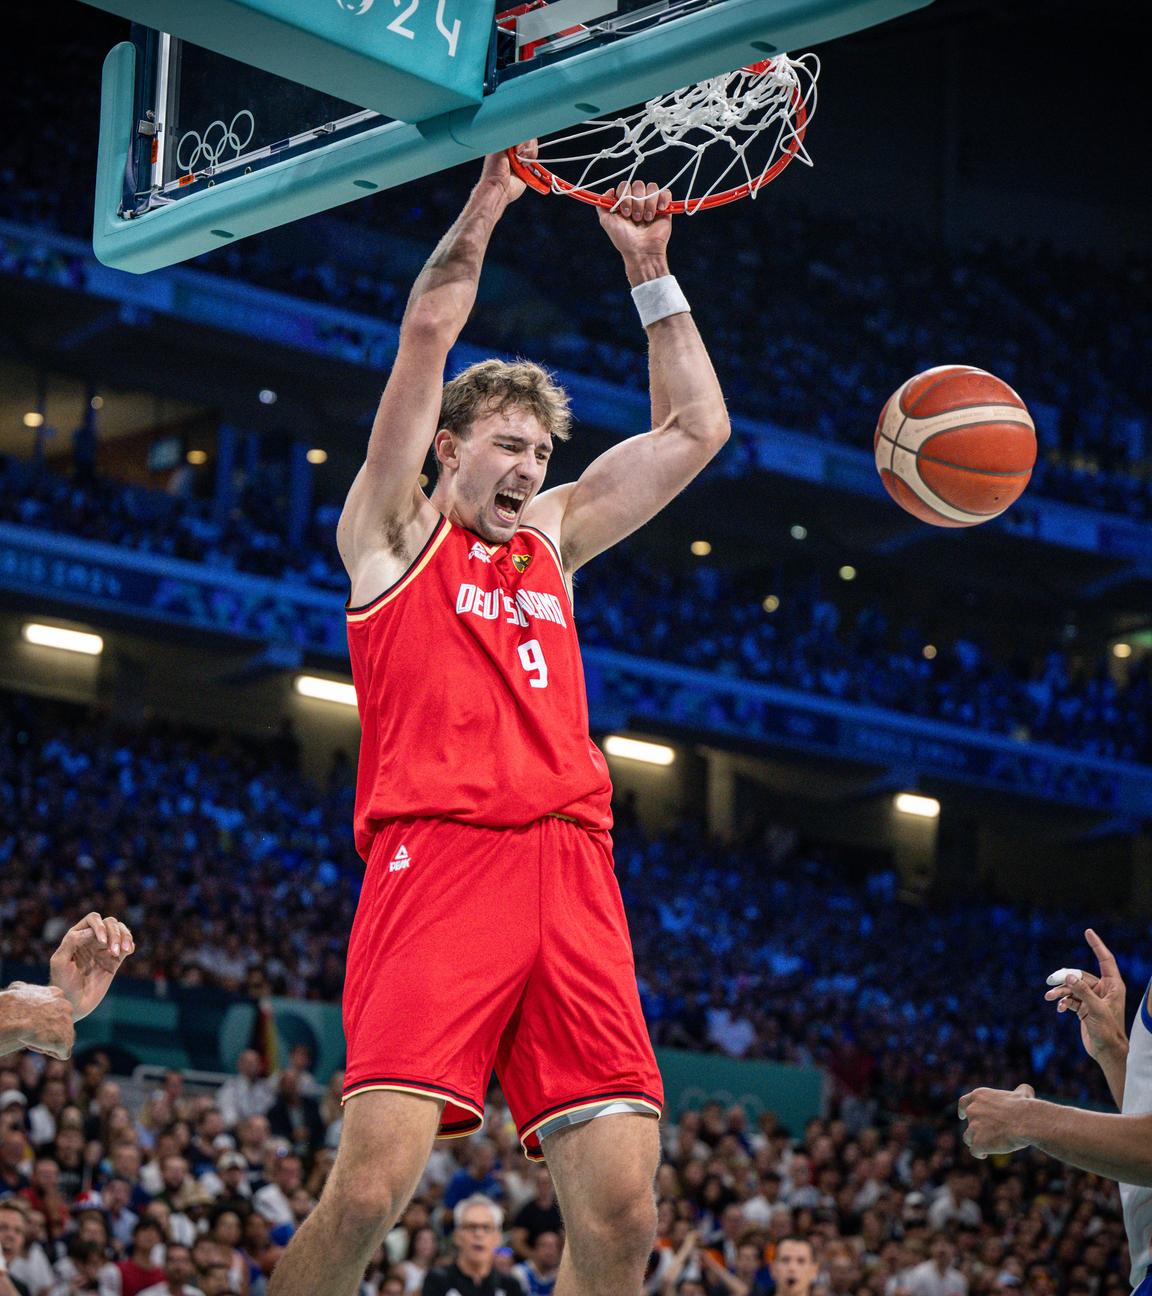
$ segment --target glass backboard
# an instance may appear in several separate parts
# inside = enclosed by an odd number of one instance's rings
[[[379,77],[379,94],[357,79],[361,104],[331,95],[332,75],[306,73],[319,90],[271,71],[275,50],[263,52],[261,69],[251,65],[224,28],[213,52],[175,32],[136,27],[133,40],[116,47],[105,62],[93,243],[101,261],[139,273],[197,256],[218,246],[542,135],[644,102],[651,96],[753,63],[777,52],[807,48],[922,7],[930,0],[535,0],[513,4],[500,0],[484,43],[482,68],[460,70],[482,87],[481,100],[427,117],[428,96],[405,100],[405,81]],[[352,22],[380,21],[381,48],[401,46],[411,61],[420,38],[435,41],[439,58],[463,0],[319,0]],[[103,6],[144,18],[154,11],[178,26],[189,9],[165,0],[94,0]],[[193,9],[202,30],[210,0]],[[292,68],[300,73],[299,50],[290,44]]]

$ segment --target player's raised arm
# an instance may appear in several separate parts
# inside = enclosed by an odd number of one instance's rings
[[[364,464],[350,490],[337,529],[338,548],[355,586],[357,568],[365,557],[386,544],[395,544],[398,534],[426,505],[418,483],[424,458],[436,432],[447,356],[462,330],[473,307],[483,261],[493,229],[509,203],[521,195],[525,184],[513,175],[505,153],[486,158],[480,179],[459,217],[431,255],[412,288],[401,326],[397,355],[374,420]]]
[[[1089,928],[1084,934],[1098,961],[1099,975],[1079,969],[1063,968],[1048,977],[1048,984],[1053,987],[1046,992],[1045,999],[1056,1003],[1058,1012],[1073,1012],[1079,1020],[1083,1045],[1086,1051],[1101,1067],[1117,1107],[1123,1106],[1128,1042],[1125,1012],[1125,985],[1114,956],[1096,932]]]
[[[576,482],[539,496],[529,520],[557,537],[569,573],[646,523],[692,481],[727,441],[730,429],[722,391],[688,305],[668,270],[667,249],[671,225],[669,192],[636,182],[619,190],[622,200],[615,211],[598,209],[602,226],[623,258],[626,273],[648,335],[653,430],[624,441],[595,460]]]

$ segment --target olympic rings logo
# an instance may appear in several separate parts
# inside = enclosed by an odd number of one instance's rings
[[[176,155],[177,166],[181,172],[187,174],[195,171],[198,165],[210,169],[220,165],[229,150],[233,150],[233,157],[237,157],[252,141],[255,131],[254,115],[247,109],[237,112],[229,126],[219,119],[210,124],[202,135],[196,131],[188,131],[181,138],[177,146]],[[238,126],[243,129],[242,121],[247,118],[247,135],[241,140]],[[185,160],[186,144],[191,146],[191,155]]]

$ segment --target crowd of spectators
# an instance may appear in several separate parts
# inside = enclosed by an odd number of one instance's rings
[[[97,715],[5,694],[0,722],[0,916],[3,956],[21,962],[47,961],[45,941],[59,940],[76,906],[116,913],[133,925],[171,931],[171,936],[138,953],[132,975],[179,984],[211,984],[231,991],[338,999],[342,988],[345,944],[358,892],[360,867],[349,832],[352,809],[351,762],[337,756],[327,788],[317,789],[297,773],[298,751],[290,730],[261,746],[156,724],[141,734],[123,731]]]
[[[808,693],[872,705],[1121,760],[1147,761],[1152,755],[1152,678],[1147,660],[1131,662],[1122,677],[1104,656],[1074,653],[1061,644],[1036,657],[1003,660],[972,638],[941,639],[925,657],[930,632],[907,615],[891,610],[882,593],[857,610],[847,609],[815,579],[781,584],[770,610],[721,569],[705,564],[684,575],[656,565],[627,544],[615,550],[611,565],[593,564],[580,575],[578,596],[582,642],[708,670],[722,677],[775,683]],[[256,521],[238,507],[223,524],[214,521],[207,503],[101,480],[77,481],[0,456],[0,519],[234,570],[239,569],[333,592],[348,588],[334,545],[336,510],[323,506],[315,515],[307,544],[293,551],[276,539],[276,479],[264,477],[242,488],[242,498],[255,500]],[[317,609],[305,618],[296,607],[237,606],[236,612],[254,618],[234,630],[307,638],[306,647],[326,649],[343,643],[340,607],[334,598],[330,616]],[[629,703],[640,715],[671,708],[667,687],[646,681]],[[725,723],[743,724],[751,737],[764,731],[755,713],[725,714]],[[213,609],[231,618],[228,603],[217,599]]]
[[[1127,1291],[1127,1257],[1116,1186],[1086,1174],[1058,1169],[1037,1153],[974,1163],[961,1145],[952,1103],[927,1115],[842,1116],[835,1097],[827,1114],[790,1131],[774,1113],[711,1101],[662,1120],[662,1162],[656,1180],[659,1229],[639,1296],[811,1296],[1116,1296]],[[190,1086],[178,1070],[149,1087],[114,1078],[99,1050],[72,1064],[24,1054],[0,1059],[0,1247],[19,1296],[261,1296],[292,1235],[312,1211],[330,1173],[340,1136],[339,1071],[324,1085],[309,1073],[307,1054],[298,1049],[281,1072],[264,1077],[256,1053],[241,1054],[236,1075],[217,1089]],[[552,1293],[564,1245],[564,1222],[549,1171],[524,1159],[498,1085],[492,1085],[482,1134],[435,1144],[414,1196],[366,1269],[359,1296],[398,1296],[445,1291],[440,1275],[473,1225],[487,1237],[480,1260],[526,1296]],[[794,1287],[776,1285],[789,1258],[806,1281]]]
[[[977,1084],[1033,1083],[1039,1092],[1084,1103],[1108,1100],[1072,1029],[1040,999],[1046,972],[1076,960],[1086,920],[1102,929],[1134,986],[1152,974],[1140,924],[1113,916],[1032,911],[988,898],[935,908],[910,904],[891,872],[846,869],[844,859],[779,828],[751,830],[741,844],[719,846],[692,823],[661,837],[644,836],[623,806],[616,833],[617,872],[632,932],[641,1000],[655,1045],[821,1067],[829,1078],[826,1119],[787,1132],[771,1114],[713,1107],[665,1124],[659,1238],[645,1291],[663,1296],[757,1296],[772,1290],[769,1265],[785,1235],[811,1239],[824,1289],[842,1296],[922,1296],[909,1272],[938,1254],[957,1264],[973,1296],[1099,1296],[1125,1290],[1122,1228],[1113,1186],[1030,1155],[978,1163],[967,1158],[955,1119],[955,1098]],[[272,991],[336,1000],[360,877],[350,835],[351,769],[338,763],[322,790],[301,778],[290,733],[260,744],[154,724],[132,732],[81,708],[5,696],[0,733],[0,957],[42,963],[76,912],[91,908],[126,919],[138,948],[121,975],[263,996]],[[317,1200],[339,1139],[339,1075],[313,1077],[300,1050],[278,1076],[264,1077],[252,1052],[218,1093],[193,1092],[173,1073],[153,1093],[110,1082],[99,1056],[72,1065],[29,1056],[0,1062],[0,1190],[22,1204],[0,1215],[0,1240],[31,1296],[131,1296],[160,1280],[258,1296],[287,1238]],[[365,1277],[364,1296],[420,1291],[428,1264],[449,1257],[455,1209],[480,1190],[504,1211],[492,1263],[523,1276],[526,1292],[547,1292],[563,1244],[545,1174],[524,1162],[496,1087],[483,1139],[437,1145],[412,1205]],[[966,987],[981,986],[976,1010]]]
[[[985,732],[1039,740],[1104,757],[1141,761],[1152,758],[1152,674],[1147,661],[1135,661],[1123,679],[1114,674],[1104,656],[1074,654],[1061,645],[1031,659],[1026,653],[1008,661],[968,636],[939,640],[917,620],[888,603],[883,594],[851,609],[815,577],[805,581],[780,581],[768,599],[753,596],[722,570],[702,565],[682,575],[659,567],[623,545],[608,564],[592,565],[576,579],[582,643],[692,666],[720,677],[774,683],[807,693],[933,718]],[[613,692],[628,710],[675,722],[680,685],[645,683]],[[751,733],[765,732],[753,700],[727,707],[719,719]],[[708,711],[684,718],[707,727]]]
[[[41,464],[0,455],[0,520],[134,549],[139,552],[201,563],[219,570],[237,571],[325,589],[346,591],[347,581],[336,549],[335,532],[338,510],[325,504],[315,510],[299,547],[291,548],[284,535],[284,465],[264,464],[251,480],[237,473],[236,498],[231,508],[218,518],[213,502],[182,490],[183,477],[175,477],[173,490],[149,489],[95,474],[65,476]]]

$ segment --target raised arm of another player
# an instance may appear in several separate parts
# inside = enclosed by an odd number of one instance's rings
[[[648,327],[652,430],[622,442],[596,459],[575,482],[544,493],[530,507],[529,520],[558,539],[566,570],[572,572],[646,523],[691,482],[727,441],[730,430],[724,398],[710,360],[690,312],[659,319]],[[626,274],[632,286],[668,275],[667,246],[671,230],[670,195],[655,185],[633,182],[630,194],[623,184],[618,192],[624,198],[615,212],[598,209],[602,226],[623,258]]]
[[[430,507],[418,486],[424,458],[437,430],[446,359],[473,309],[483,261],[493,229],[509,203],[521,196],[525,186],[512,172],[505,153],[486,158],[481,177],[459,217],[431,255],[412,288],[402,322],[397,354],[374,420],[365,461],[350,490],[337,529],[338,550],[353,581],[362,556],[393,542],[398,528],[415,519],[420,509]]]
[[[1079,1020],[1083,1045],[1086,1051],[1100,1066],[1117,1107],[1123,1106],[1128,1043],[1125,1012],[1125,987],[1115,957],[1094,930],[1086,929],[1085,936],[1098,961],[1099,975],[1078,969],[1061,969],[1067,975],[1044,995],[1046,999],[1057,1003],[1057,1012],[1073,1012]]]

